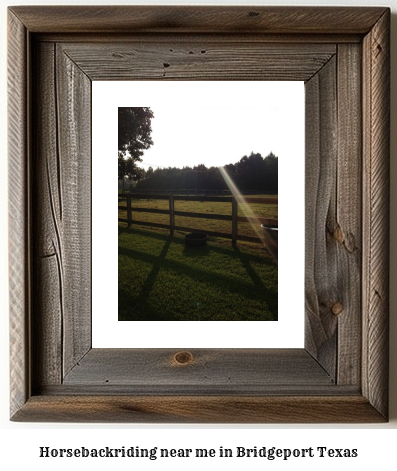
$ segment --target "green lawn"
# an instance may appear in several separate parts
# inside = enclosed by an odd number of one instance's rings
[[[152,320],[212,321],[229,320],[277,320],[278,304],[278,276],[277,265],[271,260],[263,246],[259,244],[238,243],[234,248],[230,240],[209,238],[205,247],[186,247],[183,235],[177,232],[172,238],[167,230],[144,229],[137,227],[128,228],[120,222],[119,227],[119,320],[125,321]]]

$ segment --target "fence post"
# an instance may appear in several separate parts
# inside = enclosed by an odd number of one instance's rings
[[[233,195],[232,202],[232,244],[235,245],[237,241],[237,235],[238,229],[237,222],[238,208],[238,204],[237,200]]]
[[[130,227],[132,223],[132,218],[131,201],[131,195],[129,194],[127,194],[127,215],[128,227]]]
[[[169,197],[169,202],[170,220],[170,235],[173,236],[174,234],[174,228],[175,224],[174,215],[174,198],[172,194]]]

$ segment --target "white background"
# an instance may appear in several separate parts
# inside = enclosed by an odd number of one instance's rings
[[[92,183],[93,205],[92,251],[93,301],[93,347],[122,348],[174,348],[182,342],[185,348],[302,348],[304,344],[304,90],[302,82],[274,82],[270,85],[263,82],[220,82],[99,82],[92,83],[93,99],[92,111],[93,127],[93,174]],[[180,104],[186,107],[186,96],[191,97],[188,105],[196,110],[200,106],[208,113],[208,106],[218,107],[219,113],[231,114],[251,102],[250,116],[255,116],[258,129],[251,140],[245,139],[240,151],[255,142],[256,147],[249,147],[244,154],[237,153],[229,161],[227,156],[235,151],[228,127],[223,127],[220,118],[214,124],[217,128],[217,137],[222,143],[231,140],[232,146],[223,145],[215,154],[223,154],[223,161],[215,162],[215,155],[203,161],[201,149],[179,161],[164,162],[164,153],[158,162],[166,166],[193,166],[204,162],[207,166],[234,163],[252,151],[262,153],[263,158],[272,151],[279,157],[279,283],[279,320],[275,322],[137,322],[117,322],[118,270],[117,212],[114,205],[117,181],[117,160],[111,166],[109,156],[115,155],[117,138],[117,111],[119,106],[150,106],[156,118],[157,108],[179,109]],[[178,142],[178,148],[187,149],[190,143]],[[143,161],[156,161],[144,153]],[[283,129],[289,129],[287,140],[283,134]],[[187,121],[191,108],[183,113]],[[158,142],[153,134],[154,148]],[[176,133],[170,126],[169,135]],[[199,123],[192,129],[201,129]],[[233,108],[229,105],[233,95]],[[292,205],[290,195],[294,195]],[[187,128],[185,134],[191,134]]]
[[[0,433],[1,437],[0,462],[2,469],[19,468],[59,470],[69,469],[85,470],[91,466],[98,470],[108,470],[110,466],[118,470],[145,469],[201,469],[207,467],[222,469],[227,466],[234,470],[237,466],[252,470],[268,468],[273,469],[313,469],[333,470],[337,468],[343,470],[381,467],[392,470],[396,465],[395,445],[397,441],[397,320],[396,316],[397,298],[396,282],[397,258],[395,241],[397,234],[396,220],[397,216],[397,166],[394,158],[397,151],[397,122],[396,118],[397,102],[397,78],[396,74],[397,56],[397,2],[393,0],[362,0],[358,2],[339,0],[335,5],[379,5],[392,7],[392,38],[391,114],[392,118],[391,141],[391,275],[390,307],[391,319],[390,382],[390,422],[385,425],[318,425],[274,426],[270,425],[242,426],[219,425],[197,426],[90,424],[85,425],[69,424],[19,424],[8,422],[8,322],[7,252],[7,220],[6,187],[7,181],[6,142],[6,58],[5,54],[6,34],[6,5],[23,3],[46,4],[41,1],[20,2],[1,2],[1,100],[1,156],[0,163],[1,225],[0,336],[1,359],[0,364],[1,395],[0,399]],[[358,459],[322,459],[279,461],[248,460],[241,458],[227,463],[207,460],[171,461],[140,461],[126,460],[111,461],[104,459],[87,462],[83,460],[43,460],[38,458],[38,446],[65,447],[96,446],[185,447],[203,447],[212,448],[240,446],[316,447],[321,446],[340,448],[358,448],[359,455]],[[223,4],[263,5],[267,2],[217,2]],[[304,5],[332,5],[331,1],[305,1]],[[290,4],[293,2],[272,0],[271,4]],[[102,2],[90,2],[86,0],[86,4],[110,4],[109,0]],[[81,4],[81,1],[69,1],[64,4]],[[47,4],[62,4],[53,0]],[[214,4],[201,1],[194,4]],[[156,4],[168,4],[159,0]]]

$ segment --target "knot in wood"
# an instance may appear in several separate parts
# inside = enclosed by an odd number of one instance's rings
[[[338,225],[335,230],[333,235],[334,239],[336,239],[341,245],[344,241],[344,235],[341,227]]]
[[[343,304],[340,302],[335,302],[331,308],[332,313],[336,316],[338,316],[342,313],[343,309]]]
[[[174,359],[178,364],[187,364],[192,362],[193,360],[193,355],[188,351],[183,351],[175,354]]]

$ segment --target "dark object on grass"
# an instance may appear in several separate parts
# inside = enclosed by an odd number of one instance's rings
[[[185,244],[188,246],[205,246],[208,237],[207,234],[203,233],[196,232],[194,233],[190,233],[185,235]]]
[[[263,224],[261,225],[264,241],[266,246],[269,251],[275,260],[277,263],[278,261],[278,228],[274,227],[267,226]]]

